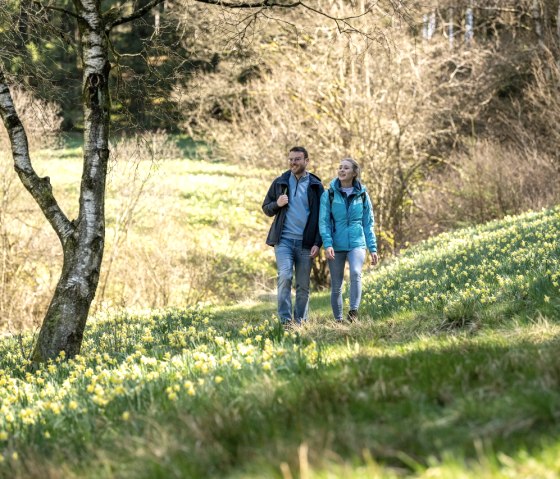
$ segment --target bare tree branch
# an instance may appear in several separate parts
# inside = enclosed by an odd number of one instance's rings
[[[40,178],[33,169],[29,153],[28,141],[25,130],[17,113],[2,69],[0,67],[0,115],[8,132],[12,148],[12,153],[14,161],[14,167],[23,184],[37,203],[57,234],[63,245],[74,229],[74,227],[60,208],[52,192],[49,177]]]
[[[321,10],[312,7],[308,5],[301,2],[301,5],[305,8],[315,13],[325,17],[336,22],[340,21],[346,23],[348,20],[360,18],[366,15],[372,11],[372,7],[368,8],[362,12],[356,15],[345,17],[336,17],[332,16]]]
[[[262,8],[271,8],[275,7],[280,8],[294,8],[303,4],[301,1],[298,1],[290,3],[284,3],[276,2],[272,0],[265,0],[253,2],[225,2],[222,0],[196,0],[197,2],[207,4],[221,6],[225,8],[234,9],[239,9]]]
[[[105,31],[108,32],[114,27],[134,20],[142,17],[143,16],[156,6],[162,3],[165,0],[151,0],[149,3],[128,15],[122,16],[115,19],[107,22],[105,26]]]
[[[522,10],[520,6],[519,8],[513,7],[505,7],[493,6],[489,6],[478,4],[473,4],[472,7],[473,9],[489,11],[503,12],[514,13],[518,13]]]
[[[44,9],[46,9],[60,12],[65,14],[66,15],[73,17],[79,20],[81,19],[81,17],[75,13],[71,11],[67,10],[63,8],[45,4],[40,1],[36,0],[32,0],[34,1],[32,3]]]

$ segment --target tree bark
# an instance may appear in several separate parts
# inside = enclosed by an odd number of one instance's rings
[[[105,222],[104,199],[109,151],[108,146],[110,115],[108,41],[100,8],[101,0],[74,0],[81,36],[83,69],[82,100],[84,115],[84,152],[78,218],[71,223],[61,210],[52,193],[49,178],[39,178],[32,167],[26,134],[14,106],[4,74],[0,69],[0,112],[10,138],[15,169],[24,185],[39,205],[60,239],[63,251],[63,263],[62,272],[42,325],[32,357],[33,362],[37,363],[56,358],[63,350],[68,358],[75,356],[80,350],[87,318],[97,288],[105,241]]]
[[[110,113],[108,43],[100,7],[100,0],[75,0],[74,4],[79,18],[79,28],[81,33],[83,66],[82,99],[84,114],[84,147],[83,170],[80,189],[79,212],[72,234],[62,243],[64,260],[62,272],[42,326],[32,358],[34,362],[41,362],[55,357],[63,350],[69,358],[79,354],[90,307],[97,289],[105,242],[105,216],[104,199],[109,151],[108,146]]]

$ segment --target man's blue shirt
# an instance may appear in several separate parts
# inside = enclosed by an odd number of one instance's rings
[[[309,186],[309,174],[306,172],[298,181],[292,172],[290,175],[289,182],[289,199],[285,222],[282,232],[282,237],[290,239],[302,240],[304,231],[310,211],[307,191]]]

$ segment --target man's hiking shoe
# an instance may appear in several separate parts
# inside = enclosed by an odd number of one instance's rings
[[[292,320],[288,320],[286,321],[282,321],[281,324],[284,329],[284,330],[288,331],[293,329],[295,325],[295,322]]]
[[[358,311],[356,310],[351,310],[348,312],[347,321],[349,322],[353,322],[357,320],[358,318]]]

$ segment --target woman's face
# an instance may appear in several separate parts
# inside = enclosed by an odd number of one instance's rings
[[[352,181],[356,176],[356,175],[353,170],[353,165],[348,161],[344,160],[340,163],[338,171],[338,178],[339,178],[341,182],[348,181]]]

